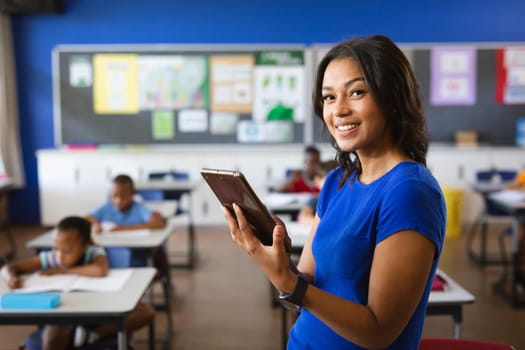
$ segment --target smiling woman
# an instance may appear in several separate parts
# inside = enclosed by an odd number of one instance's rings
[[[288,349],[360,349],[365,348],[418,349],[428,297],[443,245],[446,218],[444,198],[439,186],[426,167],[427,138],[417,82],[404,55],[391,40],[381,35],[344,41],[331,49],[319,64],[314,90],[314,108],[330,135],[331,143],[336,150],[339,167],[328,175],[319,196],[316,214],[310,235],[304,246],[297,268],[291,263],[285,248],[286,232],[284,225],[278,220],[273,232],[273,246],[263,246],[253,234],[240,207],[235,206],[235,216],[224,210],[234,241],[256,261],[273,284],[282,294],[282,299],[304,308],[290,333]]]

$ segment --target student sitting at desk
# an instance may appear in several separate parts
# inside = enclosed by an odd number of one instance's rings
[[[136,192],[133,180],[127,175],[120,174],[113,179],[110,194],[110,199],[90,213],[86,218],[93,226],[93,232],[98,233],[105,231],[117,232],[124,230],[151,229],[161,229],[165,227],[166,223],[163,217],[159,214],[153,211],[133,198]],[[132,252],[132,266],[145,266],[147,258],[138,252]]]
[[[140,229],[160,229],[165,227],[165,220],[159,215],[155,213],[141,203],[133,199],[136,193],[133,180],[127,175],[118,175],[113,179],[110,194],[110,199],[90,213],[86,218],[92,223],[94,232],[127,230]]]
[[[23,288],[23,282],[20,275],[38,271],[43,275],[66,274],[75,274],[92,277],[101,277],[107,275],[109,266],[104,248],[92,244],[91,237],[91,224],[82,217],[66,217],[58,223],[53,246],[53,250],[40,252],[38,256],[2,266],[1,274],[11,288]],[[85,341],[91,343],[101,338],[117,334],[118,328],[114,325],[102,325],[95,328],[88,334],[82,326],[75,329],[72,325],[46,325],[42,332],[42,350],[60,350],[70,348],[73,342],[73,335],[75,330],[75,345],[81,345]],[[126,327],[130,334],[152,321],[154,314],[153,309],[145,304],[139,303],[135,309],[129,314],[126,320]]]
[[[297,219],[298,222],[304,224],[312,224],[314,220],[317,206],[317,196],[312,196],[298,214]],[[315,173],[313,180],[315,184],[320,190],[328,173],[333,169],[337,167],[338,163],[334,160],[321,162],[316,168]]]
[[[291,173],[283,183],[275,188],[275,192],[293,192],[291,193],[305,192],[318,193],[320,189],[315,184],[313,181],[316,167],[320,164],[320,151],[314,146],[309,146],[305,148],[304,169],[302,170],[296,170]]]

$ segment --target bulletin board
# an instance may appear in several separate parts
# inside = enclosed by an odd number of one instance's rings
[[[291,144],[304,142],[306,125],[311,121],[310,93],[308,89],[311,68],[307,68],[305,47],[288,45],[272,46],[227,46],[213,45],[191,46],[161,45],[115,46],[69,45],[55,47],[53,51],[53,84],[55,139],[56,145],[81,144],[225,144]]]
[[[478,144],[501,146],[516,146],[517,127],[519,118],[525,117],[525,55],[519,54],[519,50],[525,50],[525,43],[509,45],[492,45],[470,44],[466,45],[406,46],[400,45],[411,63],[422,93],[424,111],[427,121],[427,125],[430,142],[449,143],[454,143],[456,132],[462,130],[475,131],[478,135]],[[447,99],[436,97],[436,91],[438,84],[434,75],[436,68],[432,55],[434,49],[453,49],[462,47],[473,48],[473,59],[465,60],[466,64],[472,69],[472,77],[467,77],[466,81],[474,87],[460,99],[453,100],[459,94],[454,94]],[[501,54],[504,48],[518,48],[518,54],[515,55],[515,74],[501,74],[501,67],[505,65],[501,61]],[[322,122],[317,116],[313,116],[313,139],[317,142],[328,142],[328,133],[322,133]],[[510,89],[514,83],[513,97],[503,101],[497,96],[502,84],[501,79],[508,80],[505,84]],[[325,47],[316,48],[318,61]]]

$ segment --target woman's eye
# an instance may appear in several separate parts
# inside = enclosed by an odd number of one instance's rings
[[[323,96],[322,97],[322,101],[324,102],[333,100],[333,96],[331,95],[325,95]]]
[[[365,90],[353,90],[350,92],[350,96],[353,97],[358,97],[364,94],[365,94]]]

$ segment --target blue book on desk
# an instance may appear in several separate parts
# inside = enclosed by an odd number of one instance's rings
[[[0,308],[5,309],[51,309],[59,306],[61,301],[60,294],[55,292],[43,293],[24,293],[8,292],[0,296]]]

